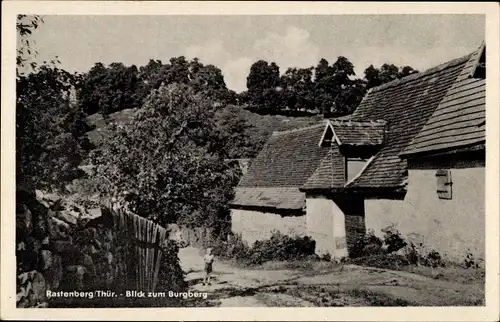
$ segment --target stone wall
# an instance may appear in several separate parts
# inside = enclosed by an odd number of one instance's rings
[[[231,231],[236,234],[241,234],[242,239],[250,245],[252,245],[255,241],[268,239],[272,236],[272,231],[275,230],[287,235],[296,236],[304,236],[306,233],[306,216],[284,216],[272,213],[237,209],[231,209]]]
[[[70,299],[64,299],[56,300],[47,298],[47,291],[99,289],[112,289],[113,285],[117,285],[117,278],[123,268],[118,266],[115,252],[117,244],[112,242],[113,237],[109,226],[101,224],[86,228],[86,224],[101,214],[97,209],[89,211],[74,204],[67,204],[56,196],[24,191],[18,191],[16,198],[16,237],[17,281],[17,307],[43,307],[72,306],[74,301]]]

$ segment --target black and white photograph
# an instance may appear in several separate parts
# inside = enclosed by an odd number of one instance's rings
[[[89,1],[92,11],[52,12],[24,6],[9,12],[10,52],[2,46],[2,84],[7,77],[12,85],[2,87],[2,94],[11,94],[11,100],[2,100],[2,256],[2,282],[7,279],[13,288],[1,288],[15,314],[53,309],[172,308],[207,309],[199,319],[208,319],[212,308],[323,308],[332,317],[338,308],[411,307],[484,309],[498,301],[498,262],[498,244],[498,214],[498,164],[498,158],[498,38],[487,36],[492,27],[487,12],[498,15],[498,6],[483,3],[478,12],[436,13],[402,12],[395,14],[349,12],[283,13],[265,12],[266,2],[253,3],[261,12],[197,12],[170,14],[167,2],[156,12],[113,12],[120,4],[103,4],[102,12]],[[479,313],[473,317],[482,321],[493,316]],[[6,271],[6,248],[12,268]],[[4,153],[13,164],[7,169]],[[287,3],[274,4],[285,10]],[[223,4],[212,3],[213,11]]]

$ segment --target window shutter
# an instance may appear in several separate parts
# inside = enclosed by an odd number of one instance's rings
[[[437,192],[439,199],[452,199],[452,190],[451,171],[449,170],[437,170],[436,174],[437,182]]]

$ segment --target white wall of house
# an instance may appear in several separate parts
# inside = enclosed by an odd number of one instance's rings
[[[417,243],[421,242],[430,249],[434,249],[451,259],[462,261],[469,248],[476,257],[484,258],[485,246],[485,167],[468,167],[470,168],[451,169],[452,191],[452,197],[448,200],[438,198],[437,190],[436,169],[409,169],[408,189],[404,200],[365,200],[365,217],[367,229],[373,229],[377,235],[384,235],[380,230],[392,224],[409,240]]]
[[[336,258],[347,257],[346,235],[344,213],[332,200],[322,196],[306,196],[306,212],[307,234],[316,241],[316,253],[322,255],[327,253]]]
[[[255,241],[269,239],[273,230],[277,230],[284,234],[292,236],[304,236],[306,232],[306,216],[282,216],[278,214],[267,212],[262,212],[249,210],[233,209],[231,211],[231,228],[233,233],[237,234],[241,234],[243,240],[247,242],[251,246]]]

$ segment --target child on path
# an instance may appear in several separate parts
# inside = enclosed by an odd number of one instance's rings
[[[205,272],[205,276],[203,280],[203,284],[204,286],[207,282],[209,286],[210,284],[211,286],[210,280],[211,276],[210,275],[213,269],[214,256],[212,254],[212,250],[211,248],[207,248],[206,253],[203,259],[204,259],[205,269],[204,267]]]

